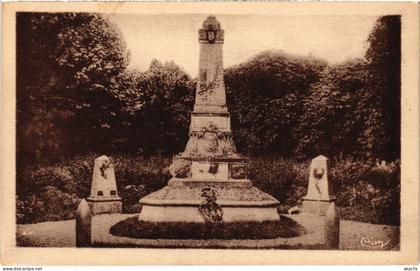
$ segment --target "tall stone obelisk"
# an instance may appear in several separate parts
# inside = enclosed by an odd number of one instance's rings
[[[223,52],[224,32],[214,16],[209,16],[204,22],[199,32],[200,53],[199,57],[199,71],[194,109],[191,118],[189,138],[185,151],[174,157],[170,170],[173,177],[164,188],[148,195],[139,201],[143,208],[138,218],[143,221],[164,222],[176,221],[181,222],[205,222],[206,216],[203,212],[203,205],[218,207],[212,213],[218,211],[225,221],[253,221],[280,220],[277,209],[279,203],[276,199],[254,187],[247,177],[247,159],[237,153],[231,134],[230,115],[227,109],[226,98],[223,76]],[[216,199],[214,204],[209,204],[208,198],[202,197],[211,190]]]
[[[219,23],[214,16],[210,16],[204,21],[202,29],[199,30],[200,53],[199,58],[199,72],[195,103],[193,116],[202,113],[227,113],[226,99],[224,86],[223,73],[223,53],[222,48],[224,40],[224,32],[221,28]]]

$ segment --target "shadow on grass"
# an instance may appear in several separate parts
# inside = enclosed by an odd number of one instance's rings
[[[295,221],[282,215],[280,221],[248,222],[227,222],[222,224],[212,225],[207,225],[203,223],[172,222],[162,223],[158,223],[139,221],[137,216],[126,219],[117,223],[110,228],[110,233],[116,236],[144,239],[202,239],[200,240],[217,239],[225,240],[234,239],[250,239],[254,240],[261,239],[288,238],[300,236],[306,233],[305,229]]]

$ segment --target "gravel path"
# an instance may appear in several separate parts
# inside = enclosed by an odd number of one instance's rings
[[[323,231],[324,217],[306,214],[294,215],[288,216],[305,227],[309,233],[299,237],[289,238],[281,238],[261,240],[175,240],[161,239],[153,240],[119,237],[109,234],[109,228],[119,221],[135,215],[133,214],[114,214],[112,215],[100,215],[93,217],[92,224],[93,233],[92,238],[95,243],[107,244],[107,246],[170,247],[187,247],[196,248],[200,247],[225,248],[262,248],[299,249],[318,249],[322,248],[323,238]],[[399,227],[386,225],[377,225],[366,223],[341,220],[340,249],[347,250],[399,250]],[[68,221],[46,222],[34,224],[17,225],[17,245],[22,246],[65,247],[75,247],[75,220],[66,220]]]

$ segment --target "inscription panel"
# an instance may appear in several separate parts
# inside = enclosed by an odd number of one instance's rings
[[[227,163],[215,163],[203,162],[193,161],[191,167],[191,178],[194,179],[218,180],[227,180],[228,178],[228,167]]]
[[[212,124],[218,129],[222,131],[230,131],[230,122],[229,117],[223,116],[192,116],[192,130],[199,130],[204,127],[209,127],[211,123]]]

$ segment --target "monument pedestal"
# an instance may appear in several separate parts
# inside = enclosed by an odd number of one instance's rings
[[[324,215],[325,215],[328,208],[331,202],[335,201],[335,197],[328,200],[325,200],[307,199],[304,197],[302,201],[302,212],[305,213]]]
[[[217,195],[217,203],[222,209],[224,222],[245,221],[274,221],[280,219],[277,209],[279,202],[271,196],[253,187],[249,180],[231,180],[221,181],[184,179],[172,178],[166,187],[143,198],[140,202],[142,209],[140,217],[141,221],[160,222],[198,222],[205,223],[205,220],[199,210],[199,208],[203,203],[202,192],[203,188],[212,187]]]
[[[120,197],[104,198],[97,198],[89,197],[88,199],[87,197],[87,202],[90,208],[93,215],[102,214],[122,213],[122,204],[121,199]]]

